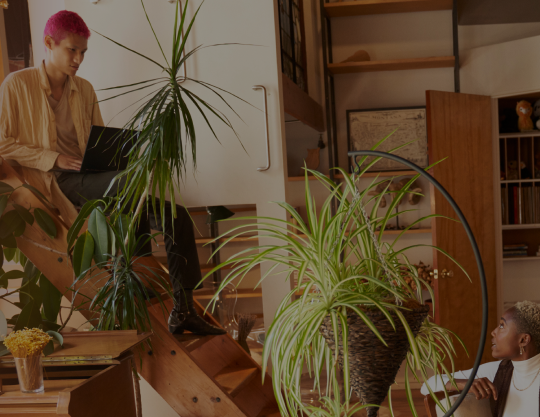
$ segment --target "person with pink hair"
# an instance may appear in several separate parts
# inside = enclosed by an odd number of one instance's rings
[[[46,49],[46,58],[38,68],[27,68],[8,75],[0,88],[0,156],[7,160],[12,160],[21,165],[24,177],[58,208],[63,218],[68,224],[73,223],[78,214],[75,207],[84,205],[87,200],[102,198],[117,172],[79,173],[91,126],[104,126],[95,92],[90,82],[76,75],[88,49],[89,29],[81,17],[76,13],[63,10],[50,17],[46,24],[43,36],[43,42]],[[208,323],[199,316],[194,308],[193,291],[202,280],[193,228],[190,217],[184,207],[176,206],[177,217],[172,218],[170,208],[166,209],[165,222],[165,244],[170,275],[175,295],[175,306],[169,319],[169,330],[173,333],[181,333],[185,330],[198,334],[225,334],[224,330]],[[161,219],[152,212],[142,215],[137,235],[150,233],[150,228],[161,230]],[[108,195],[114,195],[124,185],[117,182]],[[138,252],[142,256],[152,251],[148,244]],[[58,169],[73,171],[61,173]]]

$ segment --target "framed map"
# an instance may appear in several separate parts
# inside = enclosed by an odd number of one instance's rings
[[[347,110],[348,147],[349,151],[370,149],[383,138],[395,131],[386,141],[377,148],[378,151],[388,151],[406,143],[413,142],[394,153],[424,168],[428,166],[427,130],[426,125],[426,107],[410,107],[406,108],[358,110]],[[401,164],[387,159],[382,159],[372,166],[368,171],[385,171],[406,170],[407,168]],[[351,161],[351,165],[355,165],[355,161]]]

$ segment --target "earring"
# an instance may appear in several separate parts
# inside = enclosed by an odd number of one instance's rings
[[[523,355],[523,348],[524,347],[520,346],[520,355]]]

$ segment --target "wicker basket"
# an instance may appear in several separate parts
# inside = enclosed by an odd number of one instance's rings
[[[381,311],[376,310],[365,312],[377,328],[388,345],[387,348],[356,313],[350,312],[347,318],[349,329],[348,343],[350,376],[352,389],[363,404],[375,404],[380,405],[384,400],[391,384],[393,384],[398,371],[403,362],[410,347],[404,327],[395,313],[391,313],[396,327],[396,331]],[[429,311],[429,306],[425,305],[412,310],[401,310],[414,334],[417,334]],[[321,328],[321,332],[330,348],[335,351],[334,336],[331,319],[327,316]],[[367,409],[368,417],[377,417],[378,407],[371,407]],[[342,340],[339,336],[339,362],[342,367],[343,353]]]

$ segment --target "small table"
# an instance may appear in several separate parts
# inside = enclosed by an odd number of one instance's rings
[[[75,417],[89,417],[93,416],[106,417],[137,417],[136,392],[132,369],[134,356],[131,350],[150,337],[151,333],[138,334],[134,331],[103,331],[101,332],[79,332],[63,333],[64,348],[57,347],[51,355],[43,358],[45,392],[40,394],[26,394],[20,393],[13,357],[5,356],[0,358],[0,417],[12,416],[47,417],[52,416]]]

